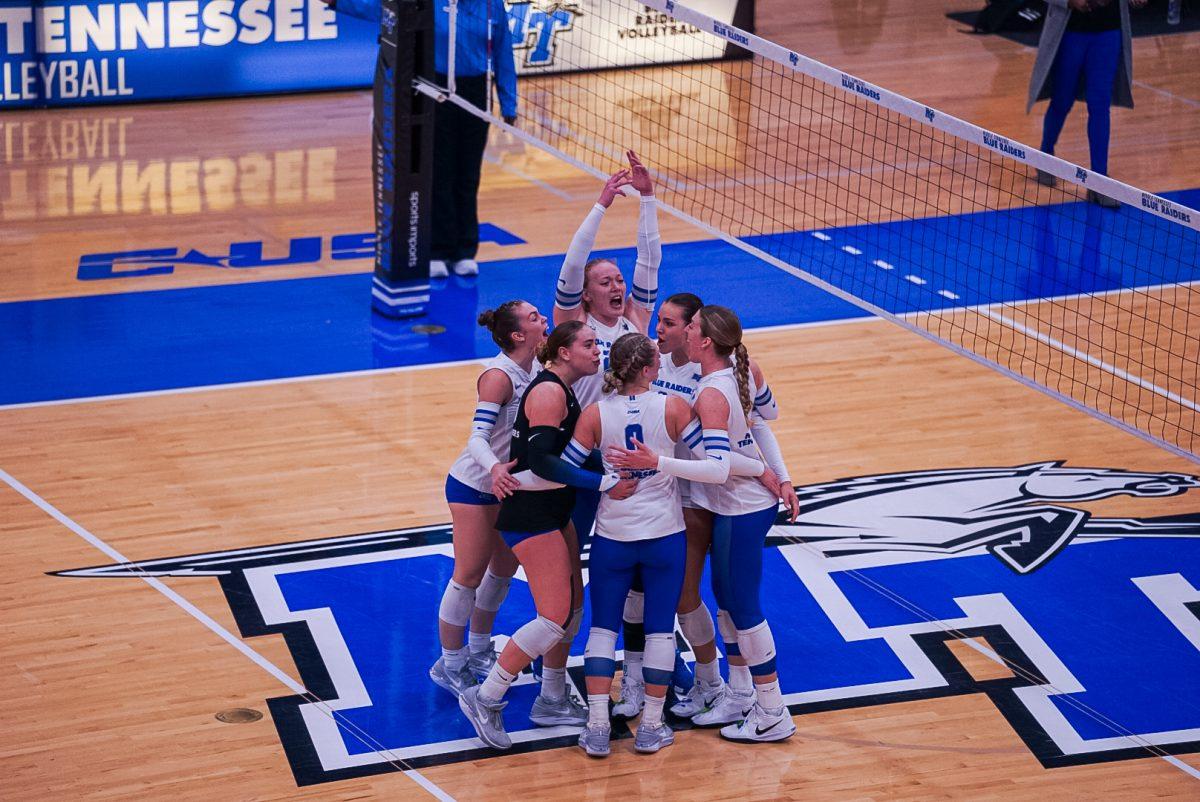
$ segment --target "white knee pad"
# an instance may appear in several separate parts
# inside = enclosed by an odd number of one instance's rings
[[[630,591],[625,601],[623,616],[623,620],[630,623],[643,623],[644,619],[644,593],[636,591]]]
[[[770,670],[763,673],[771,673],[774,669],[774,661],[776,653],[774,640],[768,622],[764,621],[752,628],[736,631],[741,655],[752,669],[759,666],[770,666]]]
[[[680,628],[685,638],[692,647],[709,643],[715,640],[715,629],[711,614],[702,601],[694,610],[678,615]]]
[[[463,586],[451,579],[448,583],[442,597],[439,609],[439,618],[443,621],[454,626],[466,626],[469,622],[475,603],[476,593],[475,589]]]
[[[564,629],[564,633],[561,640],[565,643],[571,643],[580,630],[582,619],[583,607],[573,609],[571,617],[567,625]]]
[[[642,675],[645,682],[649,684],[662,685],[670,685],[675,663],[675,641],[673,633],[654,633],[646,635],[645,649],[642,670]]]
[[[475,595],[475,606],[482,610],[489,612],[497,612],[507,595],[511,581],[511,577],[499,577],[489,570],[487,570]]]
[[[731,614],[727,611],[718,609],[717,622],[718,629],[722,637],[726,644],[736,644],[738,641],[738,631],[732,620]]]
[[[523,652],[533,658],[541,656],[563,638],[564,630],[549,619],[539,616],[518,629],[511,638]]]
[[[615,646],[617,638],[617,632],[596,627],[590,629],[585,649],[585,661],[589,659],[599,659],[611,661],[615,661]]]

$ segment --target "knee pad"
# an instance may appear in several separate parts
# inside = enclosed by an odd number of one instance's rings
[[[439,610],[439,618],[443,621],[454,626],[466,626],[469,622],[475,603],[476,589],[466,587],[451,579],[448,583],[441,600]]]
[[[738,631],[733,622],[732,617],[727,610],[718,609],[717,622],[718,629],[725,644],[727,655],[737,656],[741,654],[739,648],[738,635]]]
[[[581,606],[573,610],[571,616],[563,630],[563,634],[561,641],[568,644],[572,642],[579,631],[581,626],[583,609]]]
[[[612,678],[615,674],[615,648],[617,633],[610,630],[594,627],[590,631],[585,649],[584,662],[584,672],[586,676],[592,676]]]
[[[670,685],[675,663],[675,641],[673,633],[655,633],[646,635],[646,641],[642,672],[644,681],[648,684],[663,685]]]
[[[698,645],[706,644],[715,640],[715,630],[711,614],[702,601],[694,610],[679,615],[679,625],[684,637],[693,649]]]
[[[511,577],[500,577],[492,573],[489,568],[485,573],[480,585],[475,594],[475,606],[482,610],[489,612],[497,612],[507,595],[511,581]]]
[[[534,658],[540,657],[563,638],[564,630],[549,619],[539,616],[518,629],[511,638],[522,652]]]
[[[644,620],[644,593],[637,591],[630,591],[625,601],[623,616],[624,621],[630,623],[642,623]]]
[[[751,673],[756,676],[762,676],[774,673],[776,669],[776,653],[774,640],[768,622],[764,620],[752,628],[738,631],[737,635],[741,653],[750,669]]]

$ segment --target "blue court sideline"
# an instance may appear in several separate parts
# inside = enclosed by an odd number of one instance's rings
[[[488,357],[496,348],[475,322],[477,312],[519,295],[549,312],[561,255],[486,263],[478,279],[454,278],[435,284],[429,317],[417,322],[445,326],[444,335],[414,334],[411,323],[388,321],[370,313],[368,273],[0,304],[0,405],[315,375]],[[1196,234],[1129,208],[1114,213],[1085,204],[1068,204],[750,238],[751,243],[893,313],[1200,280]],[[722,242],[704,241],[665,245],[659,297],[685,289],[737,310],[748,328],[862,317],[863,312]],[[1166,194],[1183,205],[1200,206],[1200,189]],[[614,257],[626,272],[632,269],[634,249],[597,252]],[[1085,240],[1079,218],[1096,222],[1098,235]],[[1165,227],[1172,227],[1173,253],[1162,255]]]

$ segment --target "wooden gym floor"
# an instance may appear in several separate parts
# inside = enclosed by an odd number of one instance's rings
[[[301,785],[266,702],[295,693],[274,671],[299,679],[294,647],[277,634],[223,640],[216,631],[240,632],[228,587],[205,575],[163,579],[174,599],[135,578],[63,577],[51,573],[130,560],[151,560],[446,523],[441,485],[465,435],[477,365],[457,364],[287,382],[0,408],[0,596],[2,600],[0,794],[4,799],[421,798],[432,792],[460,799],[1095,798],[1195,798],[1200,776],[1199,735],[1174,741],[1175,758],[1127,748],[1118,759],[1045,760],[1044,732],[1026,727],[997,701],[1011,673],[955,643],[957,683],[985,692],[921,693],[869,702],[802,704],[797,735],[785,744],[751,748],[724,743],[713,732],[683,731],[669,751],[643,758],[619,740],[608,761],[592,761],[570,747],[421,767],[420,778],[388,772]],[[8,114],[0,119],[0,303],[121,295],[153,300],[155,291],[363,273],[366,262],[349,260],[235,271],[180,264],[173,273],[103,281],[79,280],[80,255],[182,244],[210,253],[240,242],[371,230],[367,92]],[[879,320],[853,320],[751,333],[748,340],[785,412],[776,429],[797,486],[870,475],[1066,461],[1066,465],[1188,475],[1196,466]],[[1037,142],[1041,116],[1021,113],[1033,52],[1005,39],[965,37],[942,13],[979,5],[949,0],[934,7],[911,0],[794,3],[758,0],[758,32],[769,39],[1023,142]],[[1200,34],[1135,40],[1136,109],[1114,111],[1113,176],[1156,192],[1200,187]],[[480,217],[522,235],[521,245],[483,244],[481,263],[561,254],[599,187],[595,180],[499,136],[485,165]],[[1198,511],[1195,491],[1166,497],[1122,495],[1070,505],[1101,519],[1186,519]],[[1117,653],[1136,638],[1137,620],[1104,621],[1099,613],[1084,627],[1096,651]],[[1195,660],[1195,621],[1177,624],[1192,640],[1145,652],[1145,664]],[[632,205],[617,204],[597,247],[628,247]],[[1069,120],[1059,155],[1076,162],[1087,158],[1081,112]],[[1196,703],[1185,673],[1183,686],[1164,684],[1152,705],[1191,711]],[[226,725],[213,715],[231,707],[265,712],[261,721]],[[697,231],[663,215],[665,242],[696,241]],[[1200,581],[1190,550],[1176,569],[1195,593]],[[793,562],[816,559],[802,545],[781,548]],[[1004,654],[994,626],[975,633]],[[417,607],[409,617],[433,625],[434,609]],[[1179,603],[1195,617],[1198,594]],[[31,340],[54,340],[54,331],[32,331]]]

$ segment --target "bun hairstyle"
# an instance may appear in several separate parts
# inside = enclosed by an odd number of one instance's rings
[[[516,345],[511,336],[520,330],[520,320],[518,309],[524,301],[517,299],[508,301],[493,309],[486,310],[479,315],[477,319],[478,325],[487,328],[491,334],[493,340],[502,351],[509,353],[515,349]]]
[[[736,314],[726,307],[714,305],[706,305],[698,311],[701,335],[712,340],[714,352],[721,357],[733,356],[735,363],[735,375],[741,404],[744,414],[748,416],[753,407],[749,386],[749,355],[742,341],[742,327]]]
[[[677,293],[665,299],[664,303],[669,303],[678,307],[683,311],[683,319],[685,324],[690,324],[696,313],[703,307],[703,303],[699,297],[691,293]]]
[[[604,372],[603,392],[607,393],[615,391],[626,385],[635,378],[640,371],[653,363],[657,348],[651,339],[642,333],[628,333],[618,338],[612,345],[609,355],[609,369]]]
[[[537,357],[540,363],[546,365],[557,360],[560,349],[570,347],[585,327],[583,321],[571,320],[555,326],[547,339],[542,345],[538,352]]]

